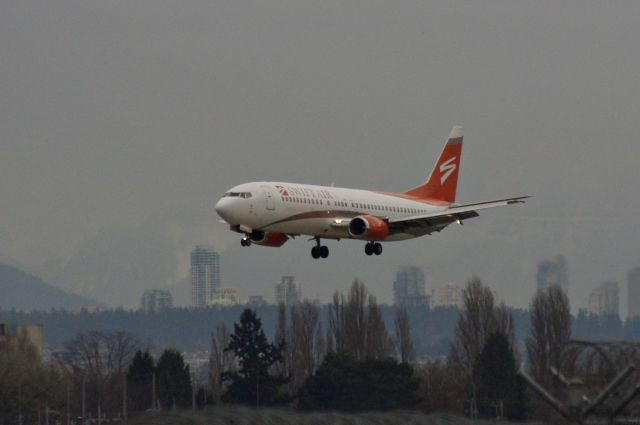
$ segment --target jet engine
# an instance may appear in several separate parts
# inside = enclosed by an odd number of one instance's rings
[[[288,236],[284,233],[278,232],[266,232],[258,230],[253,230],[250,235],[250,238],[253,243],[264,246],[277,247],[281,246],[288,240]]]
[[[364,215],[362,216],[358,216],[352,219],[349,224],[349,233],[354,238],[368,240],[384,240],[389,233],[389,228],[387,223],[381,219],[370,215]]]

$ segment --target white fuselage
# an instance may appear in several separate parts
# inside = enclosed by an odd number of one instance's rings
[[[357,216],[368,215],[386,219],[407,218],[433,212],[445,210],[452,205],[442,202],[435,204],[406,195],[353,189],[280,182],[252,182],[239,185],[229,190],[217,203],[216,210],[221,217],[232,226],[243,226],[249,229],[280,232],[292,235],[307,235],[325,238],[351,238],[348,228],[349,219]],[[407,233],[391,233],[384,239],[388,241],[408,239],[424,235],[427,231]]]

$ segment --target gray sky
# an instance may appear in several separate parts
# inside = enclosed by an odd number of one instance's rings
[[[585,306],[590,289],[608,279],[619,280],[626,294],[626,271],[640,264],[639,188],[640,80],[640,1],[482,1],[270,0],[266,1],[170,0],[4,0],[0,6],[0,259],[25,266],[66,287],[117,305],[135,306],[144,288],[166,286],[187,276],[188,252],[195,243],[213,244],[223,253],[223,284],[239,288],[242,295],[259,294],[272,298],[273,284],[282,274],[296,274],[302,279],[304,296],[327,298],[335,289],[345,290],[355,275],[363,279],[381,301],[390,302],[394,270],[403,263],[423,266],[434,286],[479,275],[509,303],[524,307],[534,291],[536,261],[562,252],[568,260],[573,308]],[[256,247],[241,250],[237,236],[218,223],[212,206],[227,187],[251,180],[280,180],[394,191],[407,189],[424,180],[452,125],[466,127],[458,201],[471,202],[523,194],[536,195],[527,205],[484,212],[480,217],[436,235],[407,242],[386,244],[382,258],[365,257],[359,241],[328,242],[332,254],[326,261],[311,261],[308,243],[299,239],[279,249]]]

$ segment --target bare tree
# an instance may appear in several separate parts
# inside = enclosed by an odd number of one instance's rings
[[[510,309],[506,305],[504,302],[501,302],[495,310],[495,332],[500,333],[506,336],[510,343],[512,349],[515,349],[515,326],[513,316]]]
[[[140,348],[140,341],[132,335],[122,331],[118,331],[105,334],[105,343],[107,359],[106,364],[108,370],[113,371],[119,374],[123,373],[130,363],[138,349]]]
[[[382,359],[388,357],[391,351],[391,341],[388,334],[379,308],[375,297],[370,295],[368,298],[368,306],[366,314],[365,353],[365,358]]]
[[[553,285],[548,288],[547,294],[548,316],[549,357],[551,365],[560,370],[562,363],[562,354],[565,347],[571,337],[571,321],[570,306],[568,298],[564,291],[559,286]]]
[[[463,291],[464,309],[459,313],[454,340],[450,349],[449,361],[461,368],[468,376],[472,373],[474,362],[483,349],[487,339],[496,329],[496,316],[494,306],[494,298],[490,289],[482,284],[478,278],[473,278]]]
[[[224,351],[229,344],[230,340],[230,334],[226,324],[222,323],[216,327],[216,331],[211,334],[210,370],[210,383],[214,400],[219,401],[223,393],[222,375],[226,372],[234,370],[236,366],[234,354],[230,351]]]
[[[74,368],[88,374],[103,375],[114,372],[121,373],[128,365],[137,351],[140,347],[140,341],[134,336],[125,332],[108,332],[90,331],[79,334],[65,345],[65,349],[60,356],[61,363],[70,368]]]
[[[345,303],[344,295],[335,290],[333,297],[332,304],[329,305],[329,316],[328,320],[329,324],[327,341],[328,351],[333,352],[341,352],[346,350],[346,340],[345,336],[346,332]]]
[[[284,376],[290,374],[292,358],[292,354],[291,339],[288,328],[286,307],[284,303],[280,303],[278,306],[278,312],[275,332],[274,333],[274,340],[276,344],[283,343],[282,361],[278,363],[274,366],[276,374]]]
[[[411,334],[409,315],[405,306],[401,306],[396,309],[395,324],[396,345],[398,354],[402,363],[411,363],[414,358],[413,344]]]
[[[316,358],[317,347],[316,346],[319,336],[322,337],[318,310],[316,306],[308,300],[304,300],[303,303],[291,307],[290,313],[291,319],[291,346],[293,354],[291,372],[293,389],[296,389],[303,385],[304,380],[314,372],[317,365]]]
[[[316,334],[316,341],[314,345],[315,350],[314,354],[316,367],[321,364],[327,351],[327,345],[325,337],[325,333],[323,328],[322,321],[319,321],[318,326],[318,330]]]
[[[332,327],[330,323],[329,324],[326,331],[325,344],[325,353],[333,353],[337,350],[334,349],[334,336],[332,332]],[[328,307],[331,308],[331,306]]]
[[[543,291],[538,291],[530,303],[529,314],[530,312],[530,335],[526,341],[526,348],[530,371],[537,380],[544,383],[548,382],[549,351],[548,348],[549,344],[547,332],[547,312],[548,306],[546,300],[546,295]]]
[[[549,367],[554,367],[560,371],[562,364],[562,353],[571,336],[571,320],[569,302],[567,297],[560,287],[552,285],[545,292],[539,291],[532,300],[530,307],[530,315],[531,319],[530,334],[526,342],[526,347],[530,370],[534,377],[543,383],[548,383],[550,378]]]
[[[121,396],[125,370],[140,347],[138,338],[125,332],[107,332],[91,331],[81,333],[65,344],[64,350],[57,354],[56,359],[59,365],[66,371],[74,383],[77,391],[85,381],[87,392],[87,402],[94,410],[99,405],[104,413],[115,414],[121,410]]]
[[[363,283],[356,279],[351,286],[345,312],[345,340],[347,351],[351,352],[359,361],[365,357],[366,349],[366,322],[367,320],[366,313],[367,289]]]

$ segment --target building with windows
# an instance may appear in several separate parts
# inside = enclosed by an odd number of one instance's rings
[[[275,285],[275,301],[276,305],[282,304],[282,303],[288,306],[296,304],[301,302],[301,284],[295,276],[283,276],[280,282]]]
[[[247,305],[251,306],[253,308],[263,307],[266,306],[266,302],[263,296],[253,295],[254,296],[249,296],[247,299]]]
[[[426,283],[424,273],[421,268],[413,266],[403,266],[398,269],[393,286],[394,300],[394,305],[403,305],[408,307],[429,306],[431,297],[425,293]]]
[[[39,324],[8,324],[0,321],[0,350],[4,346],[14,344],[18,344],[21,338],[26,339],[35,349],[39,356],[42,356],[44,346],[43,333],[43,326]]]
[[[607,316],[611,315],[615,316],[619,316],[619,293],[618,282],[606,282],[592,291],[589,298],[588,312],[593,315],[603,316]]]
[[[568,273],[566,261],[563,255],[558,255],[555,260],[543,260],[538,263],[537,274],[537,291],[546,291],[549,286],[556,285],[560,287],[568,297],[569,291]]]
[[[191,253],[191,267],[190,271],[191,283],[191,299],[193,307],[206,307],[214,297],[214,295],[220,288],[220,262],[218,253],[210,248],[202,246],[197,246]]]
[[[631,318],[638,316],[640,316],[640,267],[636,267],[628,272],[627,278],[628,280],[628,317]]]
[[[461,287],[452,282],[451,282],[441,287],[436,288],[435,292],[434,301],[434,306],[439,307],[455,307],[459,309],[463,309],[463,297],[462,295],[463,291]]]
[[[152,289],[145,292],[142,297],[141,302],[141,310],[147,314],[155,312],[159,312],[165,309],[173,308],[173,298],[172,294],[168,291],[161,290],[157,289]]]
[[[239,299],[238,294],[236,289],[232,288],[220,288],[214,292],[212,298],[208,301],[207,306],[226,306],[235,305],[239,303]]]

